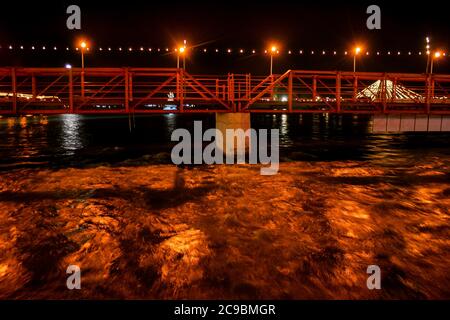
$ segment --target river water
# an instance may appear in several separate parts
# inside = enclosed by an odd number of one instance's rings
[[[277,175],[261,176],[257,165],[209,165],[181,168],[170,164],[171,132],[176,128],[193,128],[194,120],[202,120],[203,130],[215,125],[214,115],[166,115],[136,116],[130,128],[128,116],[96,116],[66,115],[42,117],[0,118],[0,299],[287,299],[446,299],[450,297],[448,267],[450,259],[450,228],[449,223],[450,193],[450,135],[446,133],[372,134],[370,117],[311,115],[251,115],[252,128],[279,128],[281,165]],[[74,264],[81,267],[83,290],[66,290],[66,267]],[[367,268],[370,264],[380,266],[382,290],[367,290]]]
[[[74,166],[79,167],[103,164],[113,165],[125,162],[170,163],[169,154],[174,143],[170,139],[172,131],[177,128],[193,129],[193,120],[201,120],[204,130],[214,127],[215,122],[214,115],[187,115],[165,114],[163,115],[138,115],[130,119],[126,116],[99,116],[69,115],[21,117],[17,118],[7,117],[0,118],[0,170],[22,167],[63,167]],[[378,165],[412,165],[426,155],[447,158],[450,154],[450,133],[371,134],[371,121],[369,116],[303,115],[259,115],[251,115],[252,128],[280,128],[280,152],[281,160],[331,161],[360,160],[373,162]]]

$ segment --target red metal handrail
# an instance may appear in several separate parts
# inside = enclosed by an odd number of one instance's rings
[[[282,74],[275,74],[267,77],[253,76],[249,74],[205,75],[192,75],[181,69],[163,68],[0,68],[0,114],[97,113],[130,113],[193,112],[249,112],[336,113],[405,113],[450,114],[450,75],[366,72],[290,70]]]

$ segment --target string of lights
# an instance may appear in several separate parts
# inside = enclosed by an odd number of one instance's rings
[[[166,47],[156,47],[134,46],[136,47],[118,46],[114,47],[110,46],[100,46],[94,48],[86,47],[84,51],[91,52],[123,52],[170,53],[177,53],[179,49]],[[207,47],[196,47],[187,49],[191,52],[201,53],[230,54],[274,54],[269,50],[259,49],[229,48]],[[65,52],[81,51],[80,47],[59,46],[45,45],[33,45],[29,46],[19,45],[8,45],[6,46],[0,45],[0,50],[19,51],[67,51]],[[292,50],[284,50],[278,49],[275,54],[282,55],[311,55],[334,56],[353,56],[353,51],[331,50],[302,49]],[[401,56],[399,55],[415,56],[430,55],[430,50],[421,51],[409,50],[379,50],[375,51],[367,51],[361,52],[358,54],[369,56],[373,55],[378,56]],[[445,58],[447,55],[447,51],[440,54]]]

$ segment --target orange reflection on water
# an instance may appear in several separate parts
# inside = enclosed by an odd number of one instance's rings
[[[363,162],[300,162],[282,163],[279,175],[262,177],[254,166],[200,166],[189,169],[179,169],[170,165],[103,167],[81,169],[37,170],[26,169],[0,173],[0,298],[57,298],[242,299],[372,299],[449,298],[450,226],[448,218],[450,205],[449,159],[438,159],[424,156],[421,163],[407,171],[400,167],[385,167]],[[70,264],[80,265],[84,289],[76,292],[65,289],[66,267]],[[382,290],[367,290],[367,267],[373,264],[380,266],[382,273]]]

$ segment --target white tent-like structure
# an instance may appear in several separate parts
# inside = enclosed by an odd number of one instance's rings
[[[423,96],[398,84],[394,85],[394,82],[390,80],[378,80],[359,92],[356,97],[358,99],[367,98],[373,101],[383,101],[383,95],[386,100],[392,100],[400,102],[423,102],[424,98]]]

